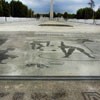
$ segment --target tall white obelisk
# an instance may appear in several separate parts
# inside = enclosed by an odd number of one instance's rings
[[[51,0],[50,7],[50,18],[52,21],[53,17],[53,0]]]

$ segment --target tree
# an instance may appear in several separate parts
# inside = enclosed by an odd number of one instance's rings
[[[93,15],[93,9],[86,7],[87,8],[82,8],[77,11],[77,19],[91,19]]]
[[[10,7],[9,3],[4,0],[0,0],[0,16],[2,16],[9,17],[10,15]]]
[[[100,19],[100,9],[99,7],[96,13],[96,19]]]
[[[0,2],[0,16],[3,16],[3,11],[2,0]]]
[[[12,12],[13,10],[13,17],[26,17],[27,11],[27,7],[22,4],[22,2],[18,1],[12,1],[13,6],[12,4],[13,7],[12,10],[13,8]]]
[[[10,7],[9,3],[4,0],[2,0],[3,12],[3,16],[8,17],[10,16]]]
[[[68,14],[68,18],[72,18],[70,19],[76,18],[76,14]]]
[[[95,2],[93,0],[89,0],[91,1],[87,4],[89,4],[91,9],[93,10],[93,9],[95,5]],[[93,24],[95,24],[95,12],[93,11]]]
[[[84,11],[84,19],[91,19],[93,16],[93,11],[94,13],[93,9],[89,8],[85,8],[83,9]]]
[[[26,17],[31,17],[32,11],[31,9],[28,9],[28,16]]]
[[[40,14],[36,14],[36,18],[39,19],[40,18]]]
[[[46,14],[42,14],[43,17],[49,17],[50,15],[50,13]]]
[[[65,19],[68,19],[68,13],[66,11],[63,15],[64,20]]]
[[[57,13],[57,17],[62,17],[62,14],[61,13]]]
[[[28,16],[26,17],[33,17],[34,15],[34,11],[33,13],[32,9],[28,9]]]
[[[9,3],[5,0],[0,0],[0,16],[10,17],[8,16],[17,17],[32,17],[34,12],[30,9],[28,9],[28,7],[18,0],[18,1],[13,0]]]
[[[57,15],[54,11],[53,13],[53,16],[54,18],[58,16]]]
[[[28,7],[27,6],[22,4],[20,11],[21,9],[21,16],[19,17],[27,17],[28,15]],[[30,17],[31,17],[31,16],[30,15]]]
[[[16,17],[28,17],[30,15],[27,15],[31,12],[29,10],[28,12],[28,7],[21,2],[20,1],[16,1],[12,0],[10,3],[11,9],[11,16]]]
[[[83,13],[83,9],[82,8],[78,10],[77,13],[77,19],[83,19],[84,17]]]

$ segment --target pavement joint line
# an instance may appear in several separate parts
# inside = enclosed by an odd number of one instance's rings
[[[64,80],[62,81],[67,80],[65,81],[70,80],[100,80],[100,76],[0,76],[0,80],[52,80],[50,81],[55,80],[59,80],[57,81]]]

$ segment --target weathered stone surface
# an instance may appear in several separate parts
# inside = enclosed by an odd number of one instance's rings
[[[43,76],[100,76],[100,66],[99,68],[100,62],[100,46],[99,48],[100,42],[100,26],[98,25],[94,25],[81,23],[77,23],[66,21],[50,21],[30,19],[30,21],[28,20],[24,21],[0,24],[0,75],[12,75],[17,76],[15,75]],[[60,25],[65,25],[74,26],[72,27],[60,27]],[[42,24],[46,24],[46,25],[50,24],[51,26],[38,26]],[[59,26],[52,26],[57,24]]]
[[[23,80],[25,81],[3,81],[1,82],[0,80],[0,100],[100,100],[100,88],[98,88],[100,84],[100,81],[74,81],[76,80],[72,81],[67,81],[69,80],[65,81],[27,81]]]

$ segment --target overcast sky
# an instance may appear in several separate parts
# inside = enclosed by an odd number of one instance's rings
[[[66,11],[70,13],[76,13],[77,9],[85,7],[88,7],[89,6],[88,3],[90,0],[54,0],[54,11],[57,12],[62,12],[62,13]],[[35,13],[48,13],[50,10],[50,0],[19,0],[21,1],[26,5],[33,10],[34,10]],[[100,0],[94,0],[95,4],[96,5],[94,9],[97,10],[100,6]],[[5,0],[9,2],[12,0]]]

